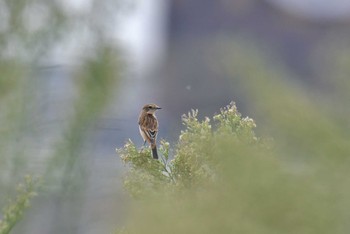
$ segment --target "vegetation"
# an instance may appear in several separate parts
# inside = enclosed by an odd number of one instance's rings
[[[276,44],[264,45],[261,40],[241,31],[239,36],[205,35],[205,44],[194,40],[193,45],[213,73],[227,78],[232,87],[232,93],[238,98],[246,100],[245,111],[252,114],[259,124],[258,132],[252,119],[242,117],[233,102],[211,118],[200,119],[196,109],[182,117],[184,128],[177,142],[171,143],[161,139],[159,147],[161,160],[153,160],[147,147],[142,153],[130,139],[118,152],[128,169],[124,182],[125,187],[132,196],[126,224],[120,233],[232,233],[341,234],[349,232],[350,208],[350,148],[349,119],[350,67],[348,35],[326,33],[317,46],[307,50],[299,66],[318,77],[321,83],[316,88],[296,82],[300,76],[290,71],[274,51]],[[12,232],[27,233],[26,226],[17,225],[38,189],[39,180],[29,176],[17,187],[17,182],[27,174],[44,175],[43,188],[36,199],[39,203],[48,200],[55,205],[53,220],[44,219],[52,233],[76,233],[83,211],[81,205],[87,192],[88,166],[86,140],[93,125],[115,93],[115,86],[120,76],[119,52],[111,41],[115,20],[115,13],[121,11],[119,1],[90,0],[90,6],[81,11],[64,3],[68,1],[26,0],[0,1],[0,203],[1,210],[0,234]],[[61,95],[68,99],[69,105],[61,105],[60,101],[46,99],[57,90],[47,72],[53,67],[45,67],[47,59],[57,51],[71,51],[70,42],[77,40],[82,53],[65,74],[72,92],[65,90]],[[62,120],[59,115],[51,119],[46,116],[48,110],[56,109],[68,115]],[[63,121],[52,128],[53,121]],[[189,63],[189,67],[202,67]],[[266,139],[264,135],[271,136],[273,140]],[[46,133],[53,133],[48,139]],[[264,46],[268,52],[262,53]]]
[[[184,189],[196,187],[201,187],[204,185],[217,180],[218,172],[218,168],[222,159],[216,156],[216,152],[220,150],[222,139],[230,139],[230,144],[246,144],[255,147],[264,148],[261,140],[256,137],[253,130],[255,124],[253,120],[249,118],[242,118],[236,107],[233,101],[230,105],[222,109],[219,114],[213,117],[214,122],[212,127],[211,121],[208,117],[201,121],[198,120],[198,110],[193,110],[186,115],[181,116],[185,129],[181,133],[179,140],[175,147],[173,155],[169,156],[170,150],[170,144],[164,140],[160,140],[161,161],[155,160],[150,157],[150,148],[139,151],[135,145],[130,139],[122,148],[117,150],[124,163],[132,166],[124,181],[125,186],[132,195],[137,198],[147,197],[154,193],[176,193]]]
[[[336,233],[347,233],[350,203],[348,198],[350,194],[349,183],[349,163],[350,147],[348,143],[348,122],[340,116],[334,117],[334,113],[330,112],[331,106],[324,107],[323,98],[304,91],[300,86],[280,78],[289,73],[271,69],[255,50],[238,53],[240,46],[229,44],[239,58],[226,59],[224,64],[220,64],[220,70],[226,70],[234,79],[234,84],[239,84],[255,110],[264,126],[258,130],[263,134],[272,136],[273,140],[257,137],[254,132],[255,122],[249,118],[242,118],[234,104],[229,105],[211,119],[198,120],[196,110],[183,117],[184,129],[181,133],[178,141],[172,146],[161,140],[162,161],[152,160],[149,150],[144,150],[140,153],[130,139],[119,152],[123,161],[128,164],[130,169],[124,180],[125,187],[137,201],[131,203],[131,212],[129,221],[124,228],[122,233],[284,233],[313,233],[317,234]],[[225,49],[225,55],[230,55],[229,51]],[[233,65],[227,61],[237,61]],[[346,107],[343,113],[348,113]],[[249,54],[245,58],[242,54]]]
[[[64,200],[68,207],[62,215],[61,206],[49,212],[55,219],[50,228],[51,233],[74,233],[81,212],[72,212],[80,209],[87,178],[87,159],[82,160],[82,151],[92,125],[104,110],[115,93],[120,72],[119,55],[114,42],[109,40],[111,31],[109,25],[115,27],[116,5],[121,6],[120,1],[89,1],[87,8],[82,9],[68,1],[21,0],[17,1],[0,1],[0,127],[0,209],[4,208],[0,229],[0,233],[30,233],[35,223],[33,214],[22,216],[36,190],[36,180],[27,177],[16,193],[17,182],[27,174],[44,178],[42,189],[37,199],[41,201],[49,199],[52,205]],[[23,216],[24,225],[16,225]],[[48,216],[42,222],[50,223]]]
[[[25,209],[29,207],[31,199],[36,196],[36,192],[40,182],[40,180],[31,176],[26,176],[23,183],[19,184],[17,187],[17,194],[14,200],[9,200],[8,205],[4,207],[3,213],[0,217],[4,217],[0,221],[0,234],[8,234],[22,217]]]

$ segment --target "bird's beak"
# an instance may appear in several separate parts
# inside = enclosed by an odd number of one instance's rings
[[[159,110],[157,109],[162,109],[162,108],[157,106],[156,109]]]

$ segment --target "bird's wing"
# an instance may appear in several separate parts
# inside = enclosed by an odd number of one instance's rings
[[[141,130],[149,141],[152,143],[153,143],[156,138],[157,134],[157,130],[150,129],[143,127],[141,127]]]
[[[154,143],[157,136],[158,128],[158,123],[156,117],[151,115],[147,115],[143,118],[141,117],[139,123],[140,121],[140,130],[142,131],[141,136],[143,132],[143,134],[150,143]]]
[[[155,130],[149,130],[147,131],[149,136],[150,136],[151,139],[155,139],[157,135],[157,131]]]

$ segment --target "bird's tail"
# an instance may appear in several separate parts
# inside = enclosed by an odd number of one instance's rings
[[[152,150],[152,155],[154,159],[158,159],[158,157],[157,148],[155,144],[154,144],[151,146]]]

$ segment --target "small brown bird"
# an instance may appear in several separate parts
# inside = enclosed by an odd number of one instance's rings
[[[142,110],[141,110],[138,123],[139,125],[139,130],[142,137],[144,141],[144,145],[145,145],[147,141],[150,145],[152,150],[152,155],[154,159],[158,159],[157,149],[156,145],[156,141],[158,130],[158,121],[155,115],[155,111],[162,108],[154,104],[146,104],[148,105],[143,106]]]

